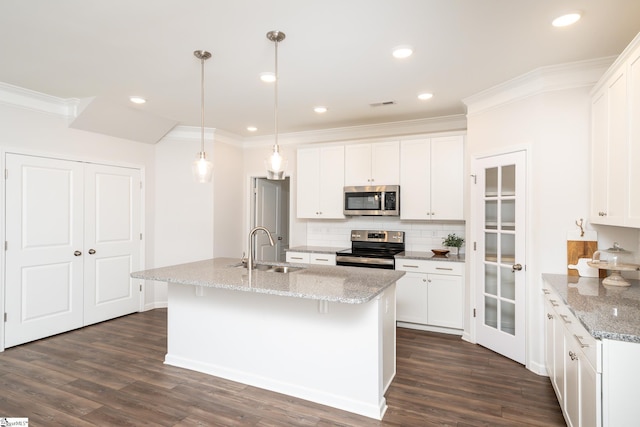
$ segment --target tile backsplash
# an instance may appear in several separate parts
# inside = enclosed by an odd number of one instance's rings
[[[429,251],[433,249],[442,248],[442,241],[449,233],[455,233],[460,236],[465,237],[465,222],[456,222],[402,221],[398,218],[384,217],[356,217],[344,220],[307,221],[307,246],[351,247],[350,231],[355,229],[401,231],[405,231],[405,245],[407,251]],[[460,252],[465,253],[466,241]]]

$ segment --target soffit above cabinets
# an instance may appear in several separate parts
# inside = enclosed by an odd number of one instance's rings
[[[81,100],[75,118],[70,122],[69,127],[82,130],[104,134],[125,139],[152,144],[156,143],[176,126],[177,122],[145,111],[141,109],[120,104],[101,97],[95,97]]]

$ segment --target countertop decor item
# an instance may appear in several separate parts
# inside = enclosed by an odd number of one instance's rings
[[[450,251],[451,250],[439,249],[434,249],[430,250],[434,253],[434,256],[439,257],[445,257]]]
[[[463,244],[465,239],[459,236],[458,237],[455,233],[451,233],[447,235],[447,237],[443,239],[443,246],[445,246],[451,248],[455,248],[455,252],[453,254],[458,256],[460,248]]]
[[[583,225],[583,220],[580,218],[580,222],[576,221],[576,225],[581,229],[567,232],[567,275],[577,278],[580,277],[598,277],[602,278],[606,277],[606,271],[601,271],[588,265],[592,258],[594,252],[597,251],[597,235],[596,231],[590,230],[584,230]]]
[[[592,259],[588,263],[588,265],[593,268],[597,268],[601,270],[608,270],[612,273],[603,280],[603,285],[626,287],[630,286],[630,283],[622,277],[621,272],[624,271],[640,271],[640,265],[623,262],[623,255],[631,253],[621,247],[615,241],[612,247],[602,251],[597,251],[593,253]],[[601,252],[605,252],[610,254],[607,260],[601,260]]]

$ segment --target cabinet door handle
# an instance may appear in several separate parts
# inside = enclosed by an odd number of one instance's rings
[[[588,344],[586,344],[581,340],[584,339],[582,336],[578,336],[574,334],[575,339],[577,340],[581,348],[587,348],[591,346]]]
[[[92,255],[96,253],[95,249],[91,249],[87,252],[91,255]]]
[[[302,257],[298,257],[292,256],[291,259],[301,260],[303,259]]]
[[[73,255],[77,257],[77,256],[81,256],[82,254],[82,252],[77,250],[75,251],[74,251]]]
[[[568,321],[568,316],[566,315],[560,315],[560,316],[566,325],[567,324],[571,324],[572,323],[569,319]]]
[[[542,288],[543,294],[547,295],[551,293],[550,292],[548,289],[543,288],[543,290]]]
[[[409,265],[403,264],[402,267],[413,268],[419,268],[419,266],[415,265]]]
[[[451,271],[454,269],[452,268],[436,267],[436,270],[444,270]]]
[[[569,356],[572,361],[578,360],[578,358],[577,354],[572,351],[569,351]]]
[[[557,307],[560,305],[558,304],[557,304],[556,300],[552,300],[550,299],[549,301],[553,307]]]
[[[316,258],[317,261],[323,261],[328,262],[329,260],[325,258]]]
[[[553,315],[552,315],[549,313],[547,313],[547,317],[550,321],[551,320],[553,319]]]

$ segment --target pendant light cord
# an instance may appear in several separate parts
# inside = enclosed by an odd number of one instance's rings
[[[204,63],[205,59],[204,56],[201,60],[201,150],[200,155],[202,158],[204,151],[204,119],[205,115],[204,110],[204,102],[205,98],[204,91]]]
[[[279,151],[278,138],[278,82],[279,78],[278,71],[278,45],[279,43],[277,39],[275,41],[275,82],[274,89],[275,93],[274,100],[275,98],[274,118],[275,140],[274,151],[277,152]]]

